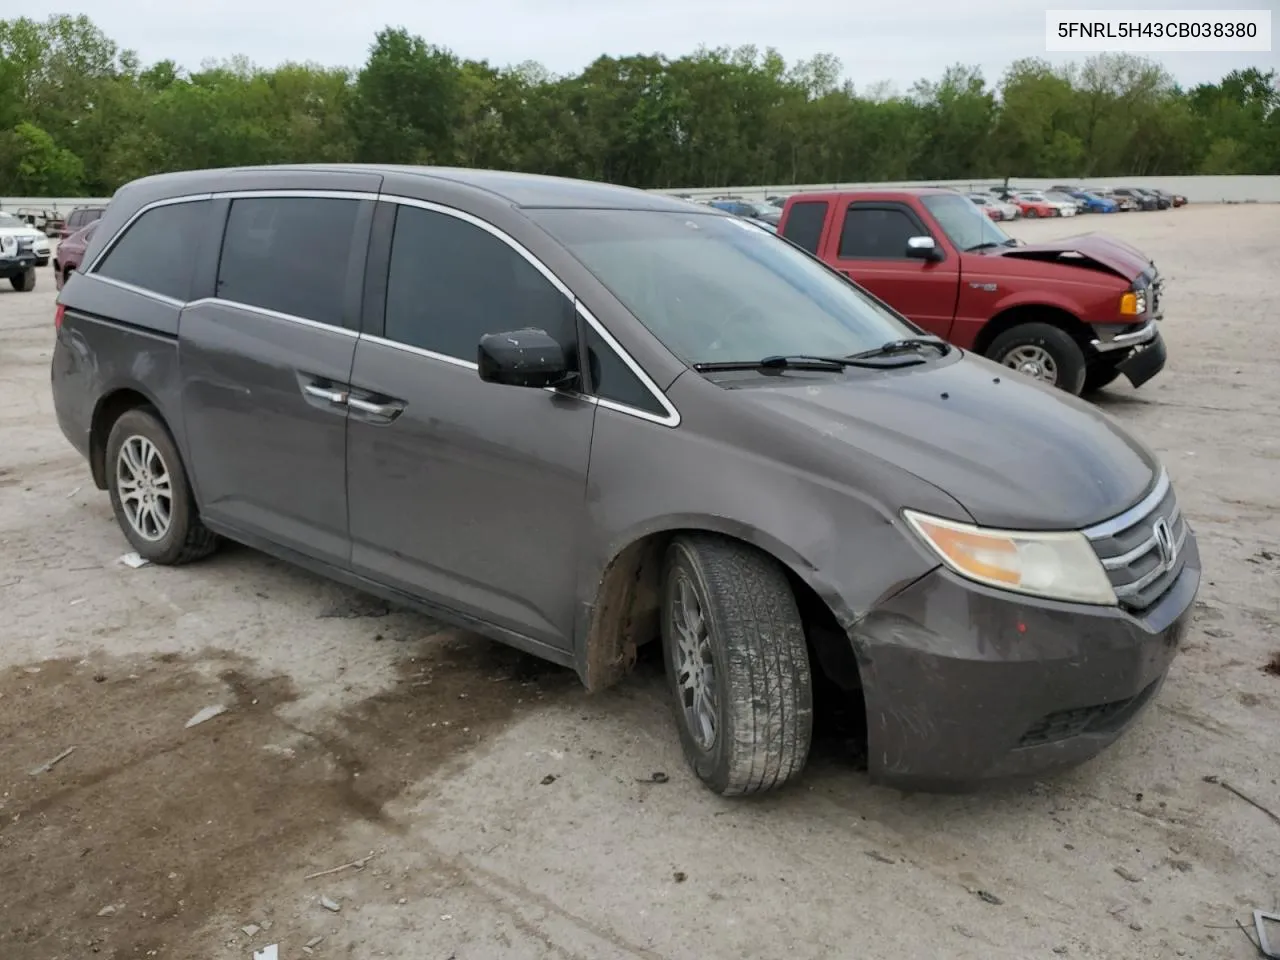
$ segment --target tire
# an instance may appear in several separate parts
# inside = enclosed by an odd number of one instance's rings
[[[677,724],[687,761],[704,784],[718,795],[748,795],[777,788],[798,777],[807,762],[812,733],[813,687],[804,629],[795,598],[783,569],[772,559],[750,547],[713,535],[678,537],[666,552],[661,611],[663,650]],[[680,666],[694,645],[698,650],[697,662],[712,669],[706,687],[715,698],[706,711],[715,720],[710,732],[692,716],[696,681],[681,681],[690,674]],[[694,643],[682,643],[680,637],[693,635]]]
[[[1088,366],[1081,392],[1083,394],[1093,393],[1106,387],[1120,376],[1120,372],[1113,363],[1105,363],[1099,362]]]
[[[1035,376],[1021,361],[1030,361],[1038,351],[1045,375],[1036,378],[1078,396],[1084,385],[1086,373],[1086,362],[1083,350],[1070,335],[1058,327],[1042,322],[1021,323],[997,336],[986,352],[987,357],[1001,364]],[[1050,363],[1045,361],[1051,361],[1053,376],[1048,376]]]
[[[33,268],[28,268],[21,274],[10,278],[10,282],[14,290],[21,292],[30,292],[35,289],[36,281],[36,270]]]
[[[63,272],[63,287],[69,282],[70,278],[74,272],[74,268],[68,265]]]
[[[105,472],[113,512],[127,539],[140,556],[158,565],[179,565],[202,558],[216,550],[217,538],[201,522],[180,455],[166,427],[154,412],[143,408],[136,408],[123,413],[112,426],[106,444]],[[122,462],[122,452],[128,444],[134,463],[146,462],[151,484],[157,484],[160,473],[167,477],[168,497],[156,492],[155,499],[162,509],[167,498],[167,526],[155,522],[161,513],[152,511],[135,523],[131,516],[139,513],[132,497],[128,509],[122,497],[121,485],[131,476],[140,477],[140,471]]]

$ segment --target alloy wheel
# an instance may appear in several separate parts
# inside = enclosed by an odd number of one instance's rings
[[[169,470],[155,444],[144,436],[130,435],[120,448],[116,462],[116,485],[119,499],[127,520],[134,531],[146,541],[155,542],[164,538],[169,531],[172,521],[173,494]]]

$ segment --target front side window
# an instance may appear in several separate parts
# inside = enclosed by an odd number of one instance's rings
[[[961,251],[970,251],[988,247],[1012,245],[1014,241],[988,217],[957,194],[927,194],[921,199],[924,205],[934,217],[953,245]]]
[[[849,208],[845,217],[839,245],[839,257],[846,259],[870,259],[893,260],[905,259],[909,239],[925,233],[905,211],[896,208],[882,207],[865,207],[856,205]]]
[[[403,204],[397,211],[388,280],[384,335],[387,339],[475,363],[480,339],[486,335],[528,328],[541,329],[561,343],[572,362],[576,356],[576,325],[574,304],[507,243],[483,229],[454,216]]]
[[[779,238],[734,218],[710,214],[624,210],[549,210],[532,210],[529,215],[579,259],[671,352],[687,363],[752,361],[771,355],[815,354],[845,356],[918,332],[839,275]]]
[[[360,200],[305,197],[238,198],[232,201],[225,230],[217,283],[218,298],[335,326],[342,326],[347,281]]]
[[[199,256],[201,242],[206,233],[211,206],[207,199],[161,205],[146,211],[134,221],[110,248],[95,274],[184,302],[190,298],[194,268]]]
[[[589,389],[597,397],[661,416],[665,415],[666,411],[650,391],[596,330],[588,325],[585,339],[590,380]]]

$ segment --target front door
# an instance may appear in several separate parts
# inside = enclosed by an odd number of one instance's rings
[[[236,198],[230,203],[214,296],[190,304],[181,316],[179,349],[186,437],[203,512],[210,521],[344,568],[351,552],[347,523],[345,456],[347,409],[344,395],[355,351],[362,275],[373,204],[367,200],[293,196]]]
[[[959,260],[949,253],[944,260],[929,261],[906,256],[909,238],[933,235],[908,206],[899,203],[858,201],[849,204],[839,225],[839,234],[827,239],[834,249],[826,259],[855,281],[929,332],[945,338],[949,335],[955,311],[959,280]],[[938,249],[944,249],[944,238],[934,236]]]
[[[456,216],[407,204],[397,207],[386,279],[385,318],[372,318],[374,334],[360,337],[352,370],[347,462],[353,569],[433,602],[563,650],[571,649],[577,548],[585,520],[586,476],[596,406],[577,395],[484,383],[476,373],[477,346],[482,335],[534,326],[548,332],[576,354],[575,304],[504,239]]]

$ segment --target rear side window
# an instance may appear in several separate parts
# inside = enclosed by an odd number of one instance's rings
[[[817,254],[822,232],[828,209],[828,203],[824,201],[805,201],[794,203],[788,215],[783,233],[784,238],[813,254]]]
[[[588,324],[585,338],[592,392],[597,397],[665,417],[666,412],[649,390],[595,329]]]
[[[202,200],[159,206],[145,212],[133,222],[111,248],[95,273],[100,276],[122,282],[184,302],[189,299],[193,274],[211,207],[210,201]]]
[[[909,216],[903,211],[897,209],[852,206],[846,213],[839,245],[839,258],[906,259],[907,244],[909,239],[922,233]]]
[[[529,327],[541,329],[560,342],[571,359],[576,357],[576,324],[573,304],[524,258],[503,241],[475,225],[446,214],[403,205],[398,210],[393,237],[388,282],[384,334],[387,339],[475,363],[480,339],[485,335]]]
[[[341,327],[353,238],[360,200],[301,197],[239,198],[232,202],[226,226],[217,281],[217,296],[221,299]]]

